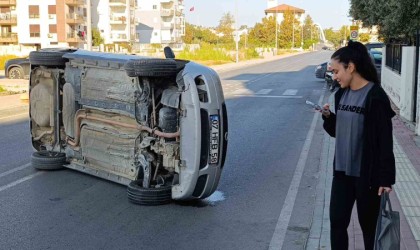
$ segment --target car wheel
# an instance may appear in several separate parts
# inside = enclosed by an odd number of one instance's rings
[[[177,72],[177,65],[175,61],[171,59],[134,59],[128,61],[125,65],[125,69],[128,76],[133,77],[169,77],[176,76]]]
[[[31,162],[32,166],[36,169],[43,170],[56,170],[64,168],[63,165],[67,164],[66,163],[66,157],[65,153],[48,151],[43,150],[43,151],[34,152],[31,157]]]
[[[9,79],[24,79],[24,73],[22,69],[18,67],[14,67],[10,69],[9,68],[8,75]]]
[[[143,180],[139,179],[140,180],[133,181],[128,185],[127,192],[129,201],[135,204],[152,206],[159,205],[167,204],[171,202],[172,193],[171,192],[171,186],[164,186],[152,188],[145,188],[142,186]]]
[[[63,55],[74,52],[76,50],[72,49],[47,49],[49,50],[32,51],[29,55],[29,60],[31,64],[31,65],[46,66],[65,66],[65,63],[69,61],[68,60],[67,58],[63,58]]]

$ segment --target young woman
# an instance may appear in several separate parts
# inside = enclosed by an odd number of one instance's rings
[[[377,73],[365,46],[358,42],[350,41],[347,46],[336,51],[331,58],[331,66],[333,70],[335,80],[340,84],[340,88],[335,94],[335,113],[329,110],[329,104],[324,105],[323,116],[324,128],[329,135],[336,138],[334,165],[334,174],[332,186],[330,205],[331,243],[332,249],[343,250],[348,249],[348,239],[347,228],[350,222],[353,205],[356,201],[359,222],[363,233],[365,249],[369,250],[373,249],[374,243],[376,223],[378,217],[380,202],[380,196],[382,192],[392,192],[392,186],[395,182],[395,161],[393,151],[392,118],[395,114],[391,108],[389,99],[379,84]]]

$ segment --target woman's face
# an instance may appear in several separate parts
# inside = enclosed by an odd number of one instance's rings
[[[349,87],[351,82],[353,78],[352,74],[354,67],[353,63],[349,63],[347,67],[342,63],[335,59],[331,59],[331,67],[333,74],[333,79],[338,81],[337,82],[340,84],[341,88],[345,88]]]

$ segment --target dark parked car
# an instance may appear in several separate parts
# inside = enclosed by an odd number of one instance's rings
[[[371,57],[376,69],[378,76],[380,82],[381,79],[381,75],[382,57],[382,49],[384,46],[384,44],[382,43],[367,43],[365,45]]]
[[[14,59],[11,59],[7,61],[6,61],[4,69],[5,69],[5,76],[6,78],[15,79],[20,79],[29,78],[30,68],[30,63],[28,58],[18,58]]]
[[[325,74],[327,70],[327,62],[326,62],[324,63],[323,63],[317,66],[315,70],[315,76],[318,78],[324,79],[325,78]]]

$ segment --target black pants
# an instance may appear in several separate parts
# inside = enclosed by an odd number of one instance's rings
[[[371,188],[366,184],[361,181],[359,177],[352,177],[343,175],[334,175],[332,185],[330,205],[331,244],[332,250],[344,250],[348,249],[348,238],[347,229],[349,225],[353,206],[356,200],[358,217],[363,234],[365,250],[373,250],[376,225],[380,204],[380,196],[378,196],[378,188]]]

